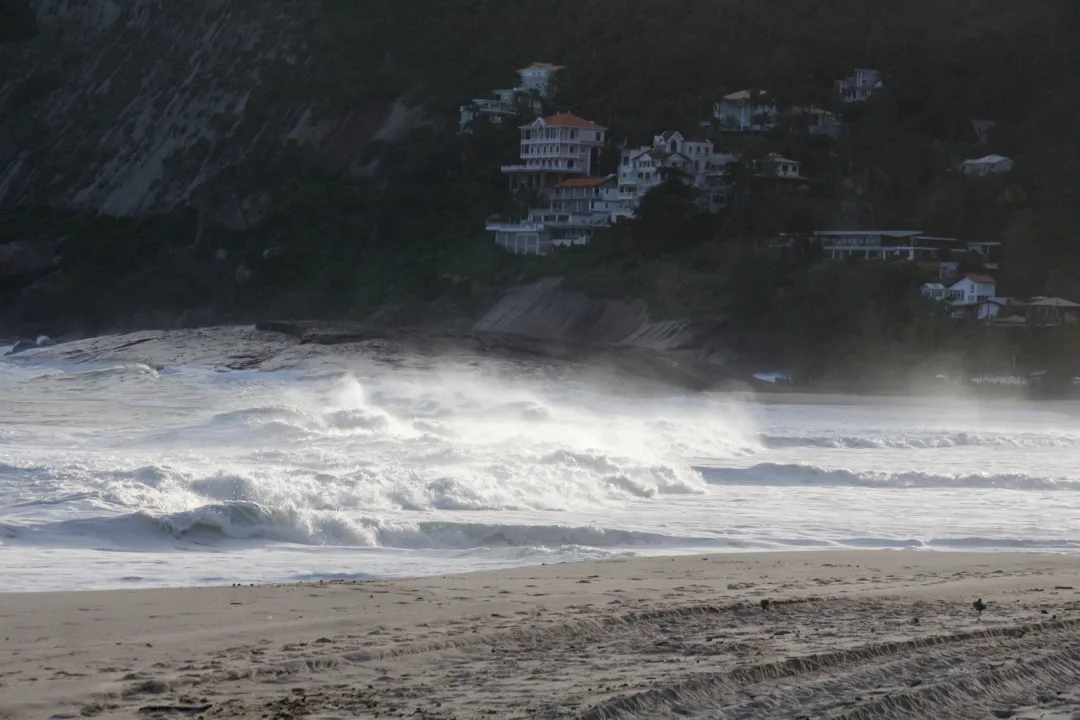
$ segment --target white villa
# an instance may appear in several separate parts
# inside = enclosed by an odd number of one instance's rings
[[[596,167],[594,151],[603,144],[606,128],[572,115],[562,114],[536,120],[522,128],[521,163],[502,167],[503,172],[511,177],[514,186],[539,192],[544,205],[530,209],[527,219],[518,222],[492,218],[485,227],[494,233],[497,246],[516,253],[543,255],[557,247],[587,244],[596,230],[619,220],[631,218],[644,195],[663,182],[665,169],[682,172],[687,183],[699,191],[699,202],[713,212],[726,206],[730,189],[723,181],[727,167],[738,159],[736,155],[716,152],[712,141],[687,138],[677,131],[668,131],[654,136],[653,146],[623,150],[618,175],[597,178],[592,174]]]
[[[1014,164],[1012,160],[1006,157],[999,155],[994,154],[976,159],[969,159],[960,164],[960,171],[969,175],[985,176],[993,174],[1007,173],[1012,171]]]
[[[495,218],[487,223],[486,229],[495,234],[496,245],[511,252],[541,255],[549,253],[555,247],[587,244],[595,231],[622,217],[627,217],[631,214],[617,198],[617,182],[613,176],[578,178],[565,180],[544,190],[542,194],[548,203],[546,207],[530,209],[528,218],[521,222],[505,222]]]
[[[844,103],[865,102],[877,91],[884,87],[880,72],[874,69],[856,69],[854,76],[836,81],[836,89]]]
[[[546,204],[530,210],[526,219],[520,222],[491,218],[485,228],[494,234],[496,244],[510,252],[541,255],[549,253],[554,247],[587,244],[596,230],[629,213],[618,197],[618,183],[614,177],[593,177],[597,156],[606,139],[606,128],[574,115],[562,113],[533,121],[521,127],[520,161],[516,164],[502,166],[502,172],[510,177],[513,189],[536,191]]]
[[[923,296],[946,303],[950,306],[950,316],[957,319],[962,319],[970,314],[976,319],[989,321],[997,317],[1005,301],[997,297],[996,290],[997,280],[987,275],[970,274],[949,286],[938,283],[927,283],[922,286],[921,291]]]
[[[460,107],[460,126],[462,132],[467,132],[472,122],[481,117],[494,124],[502,124],[504,118],[514,115],[517,110],[517,102],[521,101],[536,114],[542,112],[542,99],[550,99],[554,92],[557,74],[565,67],[546,63],[534,63],[517,71],[522,80],[516,88],[508,90],[495,90],[490,98],[473,99],[471,103]]]
[[[664,170],[680,171],[689,184],[703,191],[703,200],[713,212],[726,206],[730,189],[724,180],[728,166],[737,160],[739,156],[728,153],[717,153],[711,141],[684,137],[679,131],[667,131],[654,137],[653,146],[622,150],[618,180],[618,198],[632,208],[636,208],[644,196],[664,180]]]
[[[529,124],[521,126],[520,163],[502,166],[502,172],[510,176],[513,189],[541,190],[569,178],[591,176],[600,150],[605,143],[607,128],[571,114],[563,113],[543,118],[538,118]]]

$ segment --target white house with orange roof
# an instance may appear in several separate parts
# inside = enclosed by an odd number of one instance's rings
[[[493,233],[498,246],[515,253],[544,255],[556,247],[587,244],[596,230],[629,213],[618,197],[618,184],[614,176],[594,177],[599,153],[606,140],[606,128],[568,112],[540,118],[521,127],[520,159],[517,164],[502,166],[502,172],[510,176],[512,188],[537,192],[544,202],[542,206],[530,209],[527,217],[520,221],[491,218],[485,228]]]
[[[629,214],[624,204],[617,200],[617,182],[613,176],[566,179],[545,189],[542,194],[547,201],[547,206],[531,209],[526,219],[519,222],[509,222],[494,218],[487,223],[486,229],[494,234],[496,245],[506,250],[520,254],[546,254],[555,248],[587,244],[596,231]]]
[[[520,162],[501,167],[503,173],[509,175],[513,189],[528,189],[538,191],[569,178],[591,176],[597,164],[599,153],[606,141],[607,128],[569,113],[561,113],[552,116],[539,118],[528,124],[521,126]]]
[[[558,73],[566,68],[555,64],[534,62],[530,66],[517,70],[520,80],[518,87],[508,90],[495,90],[490,98],[474,98],[469,105],[460,106],[460,125],[462,132],[468,132],[470,125],[480,117],[494,124],[502,124],[505,118],[517,115],[519,104],[535,114],[540,114],[543,109],[543,100],[550,100],[554,94]]]

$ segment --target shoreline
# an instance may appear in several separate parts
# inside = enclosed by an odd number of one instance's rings
[[[5,594],[0,621],[0,716],[13,719],[49,716],[278,717],[303,715],[448,719],[482,717],[783,717],[830,712],[829,717],[976,717],[1009,711],[1015,718],[1068,718],[1080,705],[1075,679],[1080,673],[1080,565],[1074,557],[1036,554],[921,553],[852,550],[643,557],[396,580],[318,582],[290,585]],[[970,605],[980,596],[990,606],[980,619]]]
[[[394,330],[361,323],[272,321],[245,325],[223,325],[190,330],[135,331],[70,340],[8,355],[12,359],[65,360],[75,362],[138,362],[157,368],[191,365],[215,366],[235,370],[281,370],[318,362],[381,359],[409,354],[427,358],[478,358],[535,360],[572,365],[586,370],[616,374],[644,383],[650,382],[689,392],[707,392],[746,397],[762,404],[922,404],[944,399],[994,403],[1028,402],[1067,403],[1080,399],[1076,392],[1046,393],[1039,388],[925,383],[900,387],[883,387],[872,392],[823,384],[775,386],[753,379],[750,367],[716,364],[693,350],[657,351],[630,345],[576,344],[494,332],[437,332],[406,328]]]

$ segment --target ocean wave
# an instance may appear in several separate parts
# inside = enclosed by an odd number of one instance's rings
[[[959,432],[961,433],[924,433],[913,435],[899,434],[889,437],[867,435],[859,436],[795,436],[763,434],[758,437],[761,445],[768,449],[809,448],[864,449],[923,449],[965,447],[1015,448],[1039,448],[1080,447],[1080,437],[1029,433],[1016,433],[1008,434]]]
[[[108,517],[95,517],[49,523],[0,525],[0,538],[46,541],[78,538],[109,542],[128,550],[152,549],[178,541],[212,547],[228,540],[263,540],[303,545],[406,549],[415,550],[447,549],[464,550],[491,548],[563,548],[568,547],[613,548],[701,546],[732,547],[746,545],[745,541],[702,537],[683,537],[628,530],[586,526],[467,523],[447,521],[395,522],[380,518],[325,511],[303,511],[271,507],[249,502],[227,502],[207,505],[183,512],[155,514],[145,511]]]
[[[762,463],[748,468],[729,468],[705,467],[699,468],[706,483],[711,485],[754,486],[767,487],[800,486],[916,489],[925,488],[984,489],[998,489],[1028,491],[1059,491],[1080,492],[1080,480],[1065,478],[1051,478],[1016,473],[994,474],[937,474],[913,471],[894,473],[822,468],[810,465],[794,464]]]
[[[509,552],[519,558],[565,553],[589,555],[642,554],[771,550],[867,549],[912,551],[927,550],[958,550],[1070,552],[1080,551],[1080,540],[1064,538],[974,537],[883,537],[867,536],[777,537],[761,526],[758,532],[735,531],[704,535],[679,535],[596,526],[496,523],[470,523],[450,521],[394,522],[382,518],[318,512],[303,512],[239,502],[208,505],[188,511],[155,515],[147,512],[36,524],[0,523],[0,539],[4,544],[86,548],[124,552],[167,552],[177,550],[227,551],[235,547],[279,543],[306,546],[412,551],[450,551],[466,553]],[[342,578],[355,578],[363,574],[343,573]]]

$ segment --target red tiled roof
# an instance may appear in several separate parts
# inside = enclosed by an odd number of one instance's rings
[[[992,284],[996,285],[997,281],[989,275],[977,274],[967,274],[966,278],[977,284]]]
[[[588,128],[599,129],[607,129],[602,126],[574,115],[567,113],[560,113],[543,119],[544,124],[548,126],[558,126]]]
[[[555,188],[591,188],[598,187],[607,182],[614,179],[610,176],[605,177],[599,177],[577,178],[569,179],[556,184],[551,187]]]

